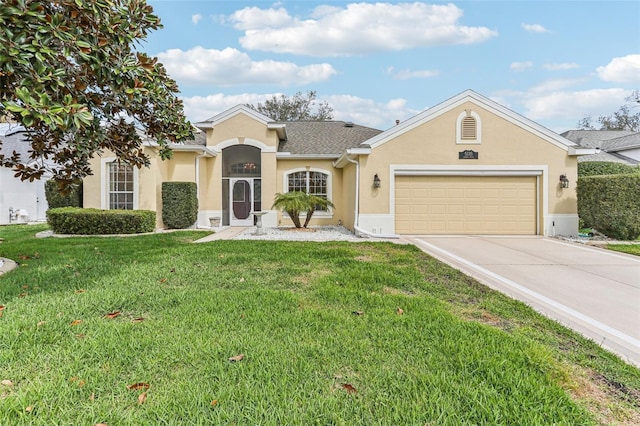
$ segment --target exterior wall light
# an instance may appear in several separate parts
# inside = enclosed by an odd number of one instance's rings
[[[373,187],[376,188],[380,188],[381,184],[381,181],[378,175],[379,174],[375,174],[373,180]]]
[[[569,180],[565,174],[561,174],[560,177],[560,184],[561,188],[569,188]]]

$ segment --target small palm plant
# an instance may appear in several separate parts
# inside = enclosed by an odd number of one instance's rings
[[[287,213],[293,222],[296,228],[302,228],[303,226],[300,221],[300,215],[302,212],[306,213],[304,227],[307,227],[311,219],[316,208],[324,209],[335,206],[330,201],[322,197],[305,193],[300,191],[293,191],[285,193],[277,193],[272,207],[278,209]]]

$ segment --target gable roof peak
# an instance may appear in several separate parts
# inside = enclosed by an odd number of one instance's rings
[[[500,104],[470,89],[468,89],[394,126],[377,136],[365,142],[373,148],[383,144],[392,139],[455,108],[456,108],[468,101],[472,102],[496,115],[501,117],[526,130],[536,134],[551,143],[568,151],[570,147],[574,147],[578,144],[562,136]]]
[[[243,104],[239,104],[231,108],[219,113],[212,117],[201,122],[195,123],[195,126],[201,129],[205,129],[212,128],[213,126],[233,117],[239,114],[244,114],[264,124],[272,123],[275,121],[265,115],[264,115]]]

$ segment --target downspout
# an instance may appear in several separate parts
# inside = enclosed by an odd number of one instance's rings
[[[359,198],[360,193],[359,188],[360,174],[359,161],[354,160],[349,157],[349,155],[344,156],[349,163],[355,164],[356,168],[356,178],[355,197],[354,216],[355,214],[354,221],[354,230],[359,233],[359,202],[360,196]]]
[[[197,191],[196,192],[198,204],[198,209],[199,211],[201,206],[200,199],[200,189],[201,191],[200,184],[200,159],[204,157],[206,154],[206,150],[203,150],[201,154],[196,156],[195,161],[195,179]],[[196,223],[196,228],[198,225],[198,220]]]

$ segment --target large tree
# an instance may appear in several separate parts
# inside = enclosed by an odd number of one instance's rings
[[[123,162],[139,167],[148,166],[149,158],[143,153],[141,137],[135,128],[139,127],[159,144],[159,154],[163,159],[172,156],[168,144],[193,138],[191,125],[184,116],[182,103],[176,96],[177,86],[157,60],[137,50],[150,31],[161,27],[159,19],[145,0],[1,0],[0,7],[0,115],[25,127],[32,149],[29,159],[9,154],[0,157],[0,165],[13,168],[20,179],[39,179],[50,166],[55,180],[69,182],[90,174],[89,160],[95,154],[111,149]]]
[[[587,130],[626,130],[636,132],[640,132],[640,112],[632,113],[631,108],[637,108],[640,101],[640,92],[635,89],[630,96],[624,99],[632,105],[623,105],[617,111],[610,115],[600,115],[594,124],[594,118],[590,115],[584,116],[577,124],[578,129]]]
[[[318,103],[316,101],[316,91],[309,91],[305,94],[298,92],[292,96],[281,95],[272,97],[263,103],[254,104],[247,104],[247,106],[271,118],[276,121],[306,121],[304,120],[318,121],[331,120],[333,117],[333,108],[325,101]]]

